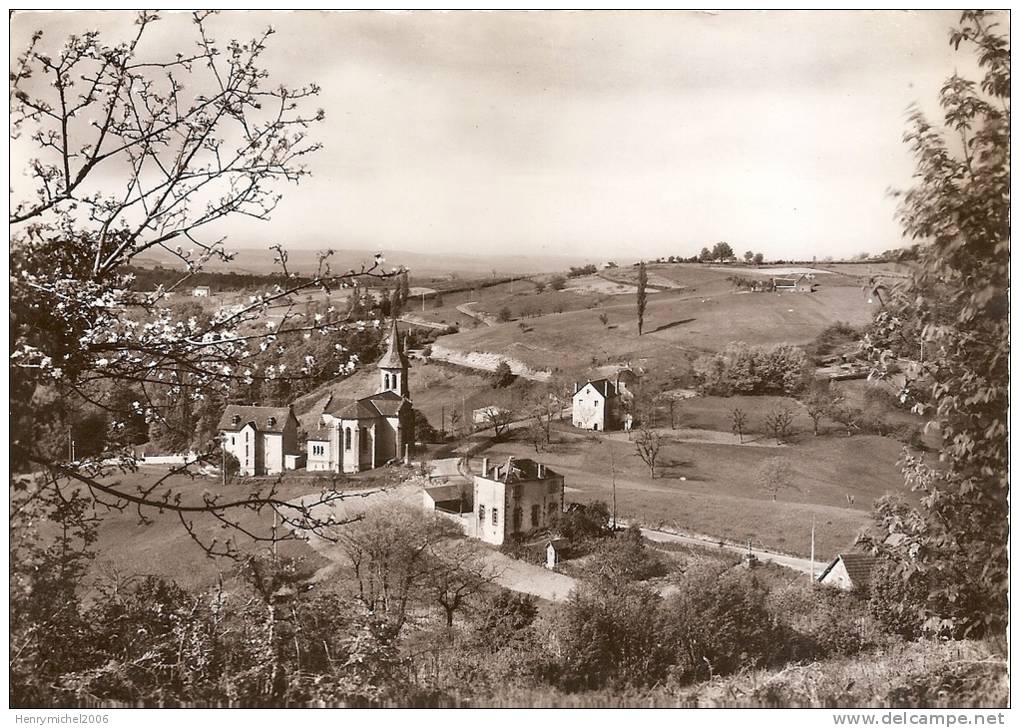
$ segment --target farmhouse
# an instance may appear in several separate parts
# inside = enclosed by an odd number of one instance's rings
[[[378,363],[379,387],[375,393],[353,401],[329,401],[321,416],[320,427],[309,435],[307,461],[309,470],[353,473],[377,467],[399,458],[412,440],[413,412],[408,387],[409,362],[399,337],[397,325],[394,319],[386,352]]]
[[[835,587],[845,591],[859,590],[866,591],[870,584],[871,574],[876,562],[876,557],[870,554],[860,553],[838,554],[835,558],[818,577],[817,581],[822,584]]]
[[[572,423],[574,427],[595,431],[621,428],[626,418],[626,408],[632,400],[633,394],[629,387],[637,378],[630,369],[621,369],[614,378],[603,378],[581,382],[575,382],[572,400]]]
[[[250,476],[282,473],[286,469],[294,469],[298,466],[297,419],[291,407],[267,407],[227,405],[219,424],[222,445],[225,451],[236,457],[240,465],[239,474]]]
[[[798,277],[773,278],[773,282],[775,291],[780,292],[787,292],[810,293],[815,291],[817,287],[813,280],[813,276],[806,274],[802,274]]]
[[[211,288],[208,286],[195,286],[192,291],[192,295],[195,297],[209,297],[211,294]]]
[[[541,528],[548,528],[557,523],[562,511],[564,494],[563,477],[542,464],[529,459],[520,459],[510,456],[504,464],[489,466],[488,459],[483,459],[481,473],[473,476],[473,515],[468,526],[468,535],[494,545],[502,545],[508,537]]]

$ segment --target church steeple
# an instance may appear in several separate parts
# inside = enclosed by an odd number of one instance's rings
[[[395,317],[392,322],[387,350],[378,363],[378,367],[380,374],[380,392],[387,391],[392,391],[405,397],[409,397],[407,378],[409,363],[401,341]]]

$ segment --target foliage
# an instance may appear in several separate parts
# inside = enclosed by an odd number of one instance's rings
[[[615,584],[640,581],[665,575],[667,571],[667,561],[655,550],[647,547],[638,524],[632,524],[621,533],[616,534],[614,538],[601,540],[595,548],[585,568],[586,573],[596,581],[604,581]]]
[[[513,373],[509,364],[505,361],[501,360],[494,371],[492,377],[492,388],[504,388],[510,386],[515,381],[516,377]]]
[[[578,503],[569,503],[560,518],[558,530],[561,535],[569,541],[577,543],[592,539],[598,539],[612,535],[610,524],[611,515],[608,505],[601,501],[594,501],[586,504]]]
[[[562,275],[557,275],[550,278],[549,282],[549,286],[552,290],[557,291],[562,290],[566,285],[566,280]]]
[[[819,425],[822,417],[830,414],[842,401],[842,395],[832,382],[819,379],[813,379],[809,387],[807,395],[803,402],[806,411],[813,423],[813,435],[819,436]]]
[[[497,312],[497,321],[504,323],[513,320],[513,314],[511,310],[508,306],[504,306]]]
[[[808,379],[809,365],[803,349],[786,344],[751,346],[741,342],[730,343],[722,352],[713,355],[700,357],[694,363],[696,386],[702,394],[726,396],[734,394],[792,394],[802,390]]]
[[[598,269],[595,264],[587,264],[583,266],[571,266],[568,273],[568,277],[580,277],[588,275],[593,275],[597,273]]]
[[[760,265],[764,262],[764,257],[762,253],[759,252],[754,254],[753,261],[755,265]]]
[[[765,605],[768,591],[749,571],[731,570],[721,574],[708,568],[686,573],[675,594],[666,599],[663,609],[668,618],[663,626],[664,638],[674,655],[673,680],[684,682],[768,664],[782,647],[785,635],[781,626]]]
[[[711,259],[719,261],[726,261],[736,257],[732,248],[727,242],[718,242],[713,247],[711,254]]]
[[[860,348],[861,332],[845,322],[838,321],[824,328],[807,348],[807,353],[816,364],[823,364],[832,357],[840,354],[854,352]]]
[[[901,195],[900,219],[908,236],[923,242],[909,282],[898,290],[867,332],[866,342],[879,372],[902,350],[924,355],[908,371],[908,380],[928,383],[931,404],[918,406],[943,436],[942,465],[937,471],[915,457],[903,463],[907,484],[922,494],[920,508],[909,516],[876,511],[878,532],[899,534],[894,546],[880,536],[874,542],[895,563],[897,576],[907,585],[925,585],[926,598],[918,604],[927,632],[960,635],[1000,633],[1006,625],[1008,584],[1007,557],[1008,516],[1007,413],[1009,370],[1008,314],[1010,215],[1010,43],[992,14],[967,10],[949,38],[953,46],[973,49],[984,75],[979,84],[953,74],[939,92],[946,129],[938,129],[915,107],[905,138],[916,158],[915,185]]]

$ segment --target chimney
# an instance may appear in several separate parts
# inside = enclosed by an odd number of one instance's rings
[[[544,477],[544,467],[542,463],[537,463],[537,475],[539,479],[545,478]]]
[[[241,418],[239,414],[234,414],[232,417],[232,424],[236,425],[239,424]]]
[[[483,456],[482,460],[481,473],[482,477],[487,477],[488,471],[488,458]]]

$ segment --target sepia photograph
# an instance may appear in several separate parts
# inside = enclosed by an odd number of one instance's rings
[[[221,715],[138,709],[660,708],[660,720],[714,726],[784,708],[784,724],[1006,725],[1009,705],[1010,10],[165,10],[11,10],[9,16],[9,716],[13,724],[214,721]],[[314,710],[306,720],[336,725],[337,714]],[[253,710],[254,726],[290,716]]]

